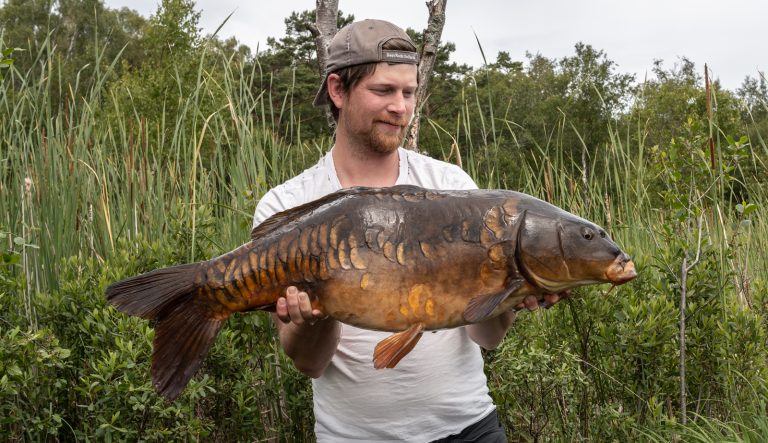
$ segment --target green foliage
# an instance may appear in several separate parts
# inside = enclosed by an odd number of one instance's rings
[[[500,349],[489,356],[487,369],[492,392],[509,430],[519,439],[567,441],[590,439],[605,441],[638,441],[650,429],[677,429],[679,404],[679,347],[677,299],[679,295],[679,275],[639,263],[641,279],[624,286],[612,295],[605,295],[596,290],[579,290],[565,306],[558,306],[545,313],[521,316]],[[690,277],[688,313],[687,358],[690,418],[723,422],[736,419],[739,412],[761,407],[766,395],[739,388],[744,382],[757,383],[764,381],[768,355],[764,346],[768,338],[763,316],[756,311],[746,310],[735,300],[723,296],[734,288],[720,286],[717,255],[711,251],[705,253],[701,263]],[[662,248],[659,262],[679,265],[679,243]]]
[[[175,61],[188,57],[194,53],[199,43],[199,35],[200,31],[198,26],[200,14],[191,0],[163,0],[158,5],[156,13],[150,18],[148,27],[143,36],[146,47],[145,57],[147,62],[156,67],[166,64],[169,58]]]
[[[578,436],[576,409],[579,391],[588,381],[579,368],[579,359],[568,350],[562,343],[553,345],[546,342],[546,335],[525,337],[515,333],[505,341],[501,347],[488,358],[487,370],[495,403],[500,410],[505,412],[502,419],[511,433],[537,440],[550,433],[554,427],[560,435],[574,437]]]
[[[312,430],[311,405],[308,381],[297,373],[278,351],[271,320],[264,314],[242,315],[231,319],[214,346],[199,375],[194,378],[179,400],[168,403],[154,392],[149,378],[151,345],[154,332],[149,322],[120,314],[104,302],[104,289],[110,282],[173,263],[178,245],[147,242],[141,238],[131,242],[120,240],[117,253],[107,262],[73,257],[62,264],[60,289],[37,296],[34,301],[41,325],[46,324],[46,330],[24,331],[19,325],[25,322],[19,318],[2,316],[0,331],[6,339],[0,343],[0,412],[0,434],[3,440],[59,438],[156,441],[209,439],[234,441],[290,435],[308,435]],[[3,312],[14,312],[18,288],[6,286],[11,280],[2,280],[0,303]]]
[[[470,72],[454,64],[450,76],[438,75],[434,88],[449,86],[445,96],[455,104],[431,108],[432,96],[425,106],[432,130],[424,130],[420,140],[425,151],[448,158],[447,145],[453,142],[477,169],[477,175],[489,176],[488,185],[496,187],[508,186],[520,172],[520,156],[535,155],[555,144],[558,151],[568,158],[570,165],[578,165],[585,180],[593,167],[601,167],[596,152],[610,140],[608,129],[624,109],[631,89],[632,76],[615,72],[615,65],[605,53],[579,42],[575,47],[575,55],[558,61],[539,55],[528,54],[528,64],[512,61],[507,53],[500,53],[495,62]],[[455,134],[451,141],[446,142],[444,134],[455,127]],[[439,90],[433,94],[438,99],[444,95]],[[457,120],[458,111],[458,125],[449,123]]]
[[[0,429],[5,438],[17,439],[45,439],[67,434],[65,419],[62,415],[59,403],[52,404],[51,400],[66,396],[68,381],[64,376],[66,369],[72,365],[69,350],[61,347],[55,336],[46,330],[31,331],[22,329],[18,326],[11,327],[4,322],[0,326],[0,332],[3,336],[0,346],[0,394]],[[0,304],[5,308],[10,308],[8,294],[0,292]]]
[[[126,67],[138,65],[140,56],[136,36],[143,31],[145,21],[137,12],[124,8],[118,11],[106,8],[102,0],[9,0],[0,7],[0,27],[3,31],[3,37],[24,49],[15,59],[15,68],[26,75],[39,70],[35,75],[51,75],[49,94],[55,109],[65,101],[65,96],[71,92],[82,96],[93,86],[92,82],[102,76],[116,58],[121,54]],[[50,61],[55,58],[60,62],[55,71],[51,69]],[[23,77],[14,80],[15,88],[21,87]],[[117,73],[121,74],[123,65],[117,65]]]
[[[66,423],[57,404],[52,404],[51,400],[65,395],[67,382],[63,374],[72,364],[69,349],[61,346],[57,337],[48,329],[38,329],[27,326],[28,304],[26,298],[27,283],[22,270],[22,255],[19,251],[31,246],[22,238],[0,230],[0,279],[0,334],[3,338],[0,342],[0,435],[15,436],[20,439],[39,439],[43,437],[54,438],[61,433]]]
[[[13,65],[14,59],[12,58],[14,51],[21,50],[18,48],[4,48],[2,44],[2,40],[0,38],[0,81],[4,80],[4,72]]]

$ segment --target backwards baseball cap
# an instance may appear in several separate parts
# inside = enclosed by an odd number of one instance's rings
[[[327,93],[327,83],[328,75],[343,68],[368,63],[386,62],[391,63],[418,64],[418,55],[416,51],[416,47],[406,33],[402,29],[387,21],[371,19],[366,19],[348,25],[339,30],[332,40],[328,48],[328,54],[323,81],[313,103],[316,107],[329,104]],[[413,47],[413,51],[390,50],[382,49],[383,45],[393,39],[404,40]]]

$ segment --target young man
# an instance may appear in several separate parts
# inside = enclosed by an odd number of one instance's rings
[[[425,334],[412,352],[393,369],[374,370],[371,356],[375,345],[391,333],[365,330],[342,324],[311,307],[309,296],[299,288],[291,287],[277,303],[276,316],[281,345],[300,371],[312,377],[316,435],[319,442],[402,441],[423,442],[458,439],[488,442],[506,441],[487,388],[480,348],[493,349],[499,344],[515,317],[512,311],[486,322]],[[355,186],[385,187],[400,184],[411,184],[434,189],[476,189],[473,180],[458,167],[400,148],[415,107],[415,94],[418,83],[416,47],[403,30],[387,21],[363,20],[342,28],[330,43],[325,78],[314,102],[316,106],[329,105],[337,123],[335,145],[316,165],[267,193],[258,204],[254,219],[254,227],[273,214],[316,199],[340,189]],[[538,302],[530,296],[519,308],[537,309]],[[547,296],[547,304],[557,302],[558,296]]]

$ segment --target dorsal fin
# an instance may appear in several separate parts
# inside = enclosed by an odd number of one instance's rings
[[[275,214],[265,220],[251,231],[251,240],[254,240],[282,225],[288,220],[297,218],[331,202],[341,199],[349,195],[359,194],[376,188],[358,187],[343,189],[320,198],[284,211]]]
[[[257,239],[293,218],[297,218],[314,210],[324,205],[343,198],[350,195],[365,194],[387,193],[391,194],[396,193],[412,193],[425,191],[427,189],[414,185],[397,185],[390,187],[383,188],[371,187],[354,187],[343,189],[327,195],[318,199],[275,214],[270,217],[254,228],[251,233],[251,240]]]

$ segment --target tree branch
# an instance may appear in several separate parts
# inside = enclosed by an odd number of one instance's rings
[[[687,424],[687,396],[686,373],[686,317],[687,293],[687,280],[688,274],[691,270],[699,261],[701,249],[701,241],[703,220],[703,216],[700,214],[698,221],[697,252],[693,262],[688,264],[687,250],[685,251],[681,266],[681,285],[680,308],[679,329],[680,351],[679,367],[680,379],[681,401],[681,422],[683,425]]]
[[[325,68],[328,57],[328,47],[332,39],[338,31],[337,21],[338,11],[338,0],[316,0],[316,22],[309,26],[310,31],[315,38],[320,75],[321,75],[321,81],[324,81],[325,75]],[[328,107],[326,110],[326,116],[330,130],[333,133],[335,129],[335,121]]]
[[[330,42],[337,32],[338,0],[316,0],[316,22],[309,25],[310,31],[315,38],[320,75],[325,76],[325,68],[328,57],[328,47]]]

